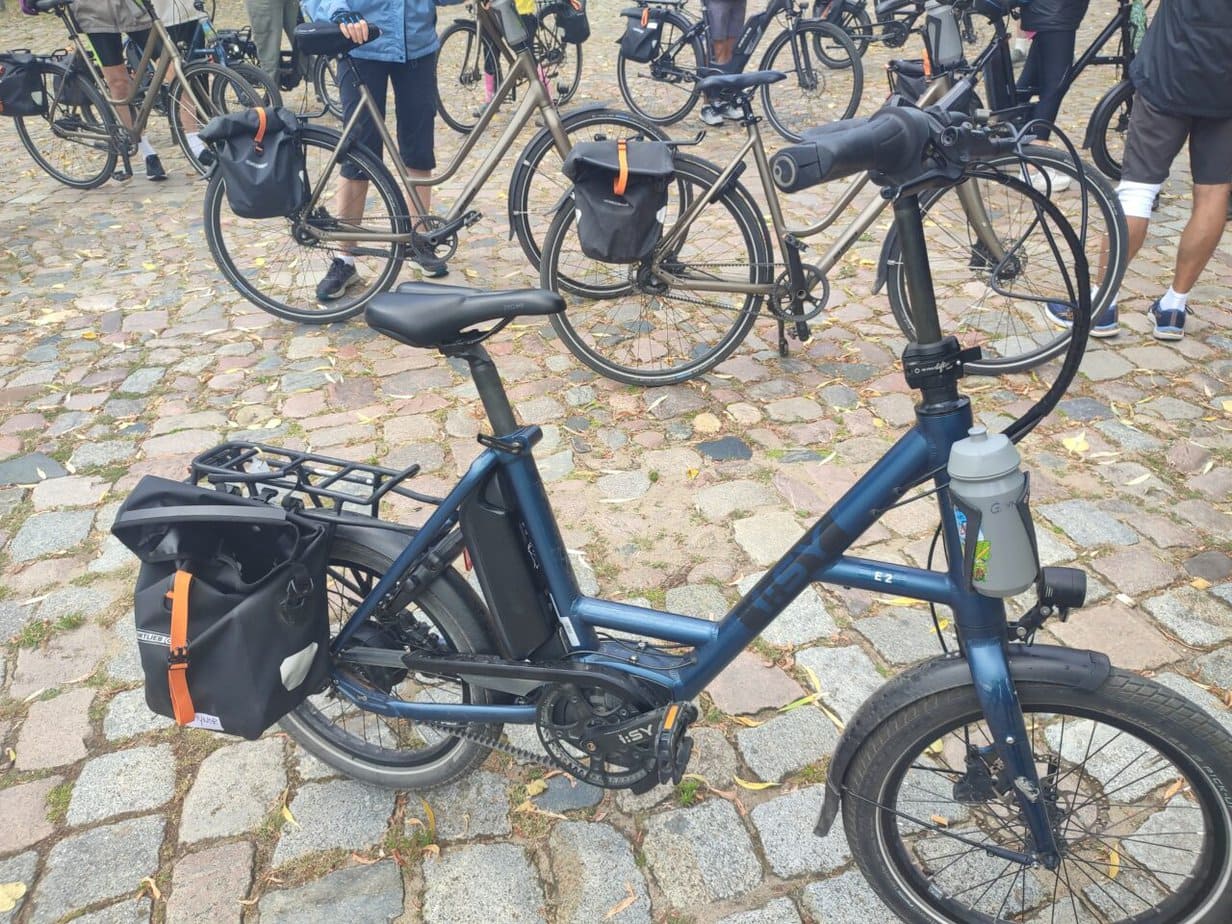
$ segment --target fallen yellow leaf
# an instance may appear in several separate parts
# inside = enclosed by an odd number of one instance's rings
[[[745,780],[739,777],[734,777],[734,782],[742,788],[749,790],[757,791],[777,787],[779,783],[769,782],[754,782]]]
[[[1108,868],[1108,875],[1110,879],[1115,879],[1119,873],[1120,867],[1120,859],[1119,854],[1114,848],[1109,853]]]
[[[1179,776],[1168,788],[1163,795],[1162,802],[1167,803],[1175,796],[1185,787],[1185,779]]]
[[[534,779],[526,784],[526,793],[528,797],[534,797],[546,791],[548,787],[546,782],[541,779]]]
[[[1151,473],[1147,472],[1136,477],[1126,482],[1126,486],[1135,486],[1146,481],[1151,477]]]
[[[1073,436],[1062,439],[1063,446],[1070,452],[1076,454],[1080,454],[1088,451],[1090,447],[1085,437],[1085,430]]]
[[[816,702],[819,698],[819,694],[815,692],[799,698],[779,708],[779,712],[784,713],[791,711],[802,706]]]
[[[731,720],[739,724],[751,728],[759,727],[763,723],[743,716],[733,716]]]
[[[281,816],[287,823],[295,826],[296,827],[301,827],[288,806],[283,805],[281,809]]]
[[[0,883],[0,912],[6,912],[11,911],[27,892],[27,887],[23,882],[15,881],[14,882]]]
[[[949,821],[947,817],[937,814],[930,815],[930,820],[935,824],[941,827],[948,827]]]
[[[142,878],[139,883],[139,894],[143,891],[148,890],[152,898],[156,901],[160,901],[162,898],[160,890],[152,877],[147,876]]]
[[[1212,585],[1210,581],[1200,577],[1195,577],[1190,583],[1195,589],[1204,590],[1210,588]]]

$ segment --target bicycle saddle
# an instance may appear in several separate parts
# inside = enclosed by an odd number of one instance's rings
[[[59,8],[67,6],[71,4],[74,0],[36,0],[34,6],[37,11],[41,13],[51,12]]]
[[[302,54],[332,57],[342,55],[359,46],[342,34],[337,24],[329,21],[316,21],[298,24],[294,30],[294,45]],[[369,43],[379,37],[381,30],[369,22]],[[47,2],[47,0],[38,0],[38,2]]]
[[[719,93],[746,89],[778,82],[785,79],[786,75],[778,71],[769,70],[765,71],[754,71],[736,74],[722,74],[706,77],[697,84],[700,91],[707,93]]]
[[[919,5],[917,0],[879,0],[875,6],[875,14],[879,21],[883,17],[908,7],[915,7]]]
[[[558,294],[540,289],[488,291],[466,287],[410,282],[398,286],[396,291],[377,294],[365,308],[365,320],[371,328],[402,343],[421,348],[437,348],[463,340],[462,331],[489,321],[509,321],[520,316],[544,316],[564,311],[564,301]]]

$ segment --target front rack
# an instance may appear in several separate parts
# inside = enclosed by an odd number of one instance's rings
[[[310,452],[292,450],[248,441],[231,441],[214,447],[198,455],[191,463],[191,481],[195,484],[205,481],[238,493],[268,501],[282,491],[312,507],[332,509],[338,513],[344,512],[344,504],[364,510],[369,517],[379,518],[381,500],[392,494],[426,504],[440,505],[442,498],[415,491],[402,483],[419,473],[421,467],[416,463],[400,471],[338,459]]]

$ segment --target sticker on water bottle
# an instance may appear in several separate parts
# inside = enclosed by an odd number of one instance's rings
[[[981,529],[977,537],[973,561],[971,578],[973,584],[986,581],[990,551],[990,543],[985,537]],[[968,520],[964,512],[959,509],[955,509],[955,516],[958,529],[960,543],[965,559],[966,555],[966,537]]]

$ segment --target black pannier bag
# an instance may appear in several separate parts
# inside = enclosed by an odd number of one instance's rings
[[[329,671],[329,632],[325,572],[331,530],[324,524],[292,510],[223,492],[147,475],[141,480],[119,510],[111,532],[141,559],[134,600],[136,630],[148,708],[185,726],[204,728],[254,739],[324,685]]]
[[[25,117],[46,115],[47,110],[46,95],[35,57],[25,52],[0,53],[0,115],[11,117]]]
[[[586,0],[562,0],[556,15],[556,22],[562,31],[563,41],[570,44],[581,44],[589,39],[591,31],[586,8]]]
[[[585,255],[593,259],[610,263],[633,263],[650,255],[661,236],[669,185],[674,175],[673,151],[666,143],[655,141],[622,141],[583,142],[574,145],[562,168],[565,175],[572,180],[580,245]]]
[[[299,139],[300,124],[294,113],[285,108],[264,107],[248,109],[215,117],[200,132],[201,140],[210,145],[217,158],[217,168],[222,172],[227,200],[232,211],[239,217],[257,219],[289,216],[304,206],[309,196],[304,151]]]
[[[661,19],[664,11],[647,7],[638,9],[625,9],[621,14],[627,19],[626,28],[619,42],[621,53],[627,60],[639,63],[651,62],[659,54]]]

